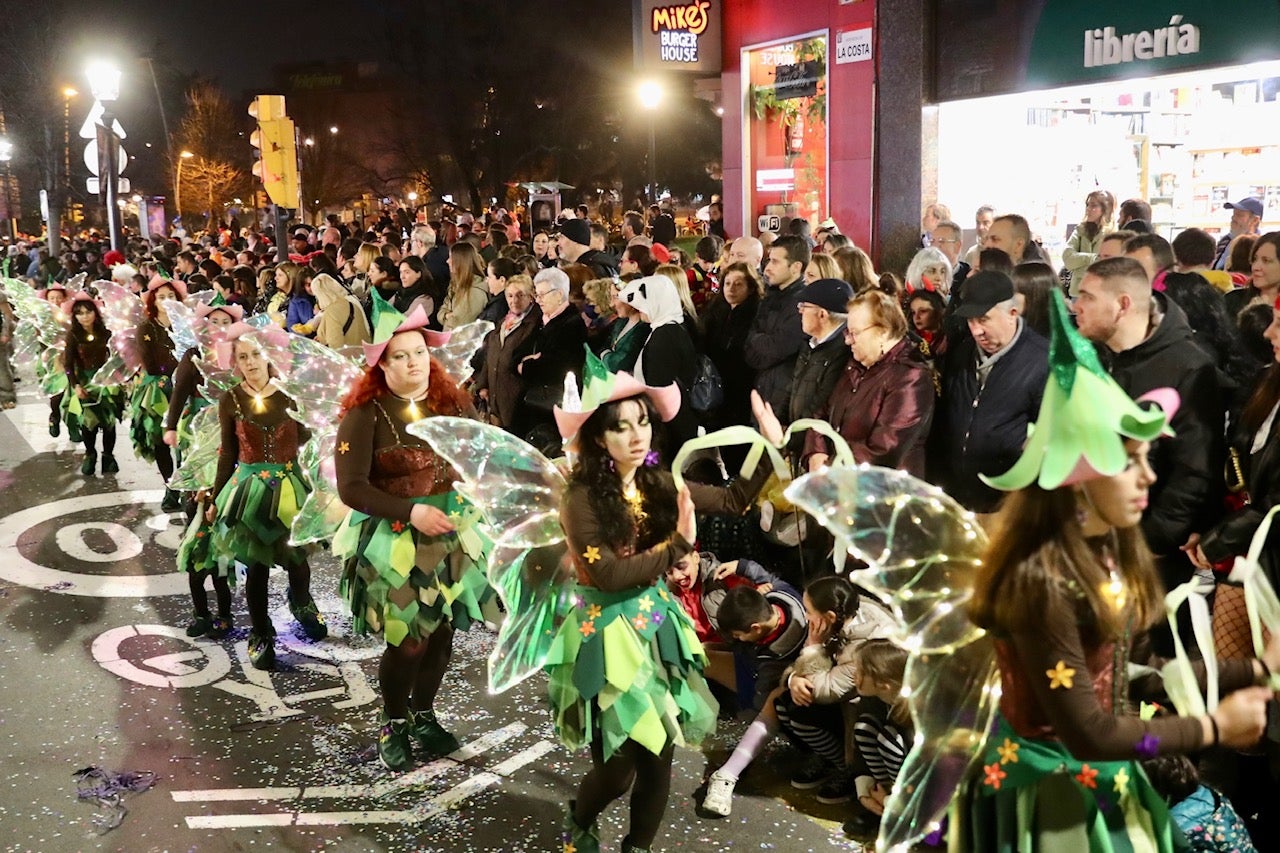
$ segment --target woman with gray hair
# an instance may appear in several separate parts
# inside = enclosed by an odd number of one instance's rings
[[[585,358],[587,330],[580,311],[569,299],[570,285],[569,277],[563,270],[552,268],[541,271],[534,279],[535,303],[541,311],[541,323],[534,335],[532,349],[517,362],[516,371],[526,383],[525,408],[531,424],[523,437],[538,449],[552,448],[552,455],[559,455],[560,441],[552,410],[562,399],[566,375],[571,373],[580,379]]]

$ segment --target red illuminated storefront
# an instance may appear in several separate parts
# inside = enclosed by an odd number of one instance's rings
[[[874,232],[875,86],[875,2],[812,2],[770,3],[729,0],[723,6],[724,203],[726,227],[732,235],[759,233],[762,217],[803,217],[815,225],[830,216],[860,246],[870,246]]]

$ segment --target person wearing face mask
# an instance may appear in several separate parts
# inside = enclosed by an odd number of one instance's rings
[[[181,496],[166,485],[174,470],[171,449],[163,441],[164,417],[168,410],[173,376],[177,362],[169,332],[171,324],[166,308],[167,301],[186,299],[186,287],[182,282],[163,279],[157,276],[152,280],[143,296],[144,320],[137,330],[136,337],[142,370],[129,402],[130,436],[135,454],[138,458],[155,464],[166,486],[161,506],[164,512],[174,512],[181,509]]]
[[[379,634],[387,641],[377,672],[383,704],[377,750],[386,769],[402,772],[413,764],[413,741],[426,758],[440,758],[459,748],[459,741],[438,720],[434,707],[449,664],[454,632],[498,617],[495,592],[484,579],[484,545],[473,529],[480,517],[453,486],[458,474],[425,442],[406,431],[408,423],[438,415],[476,417],[468,395],[457,387],[429,350],[448,341],[448,334],[427,331],[428,317],[421,307],[405,316],[374,295],[374,342],[364,345],[366,369],[343,401],[335,448],[338,494],[351,510],[334,537],[332,551],[343,564],[340,591],[352,615],[356,634]]]
[[[69,437],[74,441],[83,440],[85,451],[80,470],[86,476],[93,476],[98,462],[97,437],[101,431],[102,474],[115,474],[120,470],[114,455],[117,422],[123,406],[123,391],[119,386],[103,387],[92,384],[92,379],[109,358],[108,340],[111,334],[103,322],[101,306],[88,293],[81,291],[68,296],[61,309],[70,319],[63,356],[68,388],[62,402],[62,416],[67,424]]]
[[[697,436],[698,419],[688,400],[688,393],[694,382],[697,365],[697,353],[692,340],[684,324],[686,315],[676,285],[666,275],[656,274],[629,282],[620,292],[620,298],[638,311],[640,319],[649,325],[650,330],[636,360],[634,372],[637,381],[657,386],[676,385],[681,392],[681,407],[666,429],[670,443],[665,449],[672,457],[686,441]]]

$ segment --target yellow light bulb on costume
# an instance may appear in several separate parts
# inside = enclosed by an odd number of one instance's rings
[[[90,334],[86,336],[86,340],[90,342],[94,341],[95,340],[95,336],[91,334]]]
[[[1101,585],[1101,592],[1103,599],[1109,603],[1115,611],[1119,611],[1124,608],[1127,600],[1127,590],[1124,583],[1117,574],[1113,572],[1108,580]]]
[[[263,397],[259,394],[254,394],[253,396],[255,411],[260,412],[265,411],[265,405]]]
[[[411,420],[419,420],[422,416],[414,400],[409,400],[406,411],[408,416]]]

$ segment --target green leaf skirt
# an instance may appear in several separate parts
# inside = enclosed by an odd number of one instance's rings
[[[179,544],[177,555],[177,567],[179,571],[190,572],[200,572],[209,571],[228,578],[233,586],[235,582],[234,560],[218,560],[216,551],[212,546],[216,521],[212,523],[205,522],[202,505],[197,504],[197,513],[190,521]]]
[[[451,515],[456,531],[442,536],[427,536],[405,522],[394,521],[351,510],[339,526],[332,540],[332,553],[345,563],[339,589],[353,617],[353,627],[358,634],[381,633],[389,645],[397,646],[407,638],[422,640],[446,623],[456,630],[467,630],[476,623],[501,621],[497,592],[487,582],[484,567],[490,543],[478,530],[481,517],[476,509],[453,491],[416,498],[412,502],[433,506]]]
[[[290,525],[310,489],[294,463],[239,463],[231,478],[216,497],[217,516],[214,523],[211,549],[229,572],[232,562],[287,567],[301,564],[307,557],[307,549],[289,544]]]
[[[1027,850],[1054,853],[1158,853],[1191,849],[1137,760],[1079,762],[1059,742],[1019,738],[1001,714],[977,770],[962,785],[951,810],[950,852],[1011,853]]]
[[[658,755],[671,744],[697,744],[715,729],[718,707],[701,673],[708,660],[690,619],[660,581],[651,586],[612,592],[577,584],[575,606],[560,627],[546,662],[550,699],[558,738],[569,749],[583,748],[599,733],[606,761],[629,738]]]
[[[62,417],[72,435],[85,431],[114,426],[118,422],[123,394],[122,389],[117,386],[106,388],[89,385],[85,387],[87,398],[82,400],[70,389],[64,394],[60,409]]]
[[[134,388],[129,400],[130,436],[136,456],[149,462],[155,462],[155,447],[160,444],[163,434],[165,416],[168,410],[171,390],[171,377],[160,374],[142,374]]]

